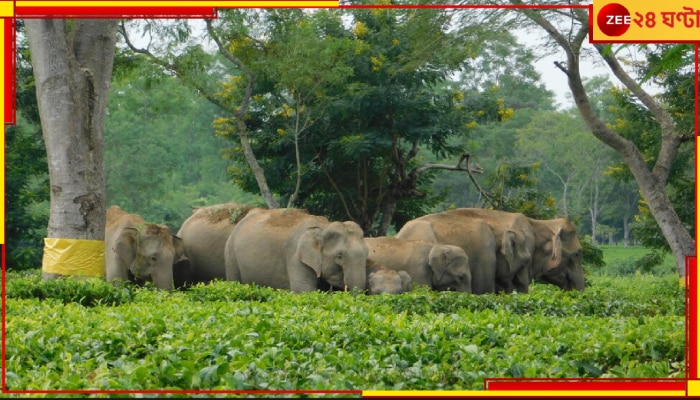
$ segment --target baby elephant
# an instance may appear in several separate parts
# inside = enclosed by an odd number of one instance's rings
[[[412,278],[413,282],[429,286],[438,291],[450,290],[471,293],[471,275],[467,254],[460,248],[455,246],[437,244],[421,241],[384,237],[364,238],[369,249],[368,258],[377,263],[391,270],[407,272]]]
[[[398,271],[384,267],[372,262],[368,258],[367,273],[367,279],[368,293],[369,295],[385,293],[398,294],[410,291],[412,287],[412,278],[406,271]]]

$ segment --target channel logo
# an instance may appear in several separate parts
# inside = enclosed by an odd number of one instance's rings
[[[607,36],[621,36],[629,29],[631,22],[631,18],[630,13],[627,8],[620,4],[616,3],[610,3],[601,8],[597,16],[597,23],[600,30]]]

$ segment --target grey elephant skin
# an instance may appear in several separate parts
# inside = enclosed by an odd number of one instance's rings
[[[439,291],[450,290],[472,293],[471,271],[469,265],[469,259],[464,250],[456,246],[437,244],[424,241],[403,239],[392,237],[375,237],[373,238],[365,238],[369,251],[368,259],[390,269],[408,273],[411,277],[413,282],[428,286]]]
[[[188,276],[175,277],[175,287],[181,287],[199,283],[207,283],[216,279],[226,280],[224,251],[226,243],[237,222],[244,217],[252,207],[248,205],[236,203],[224,203],[197,208],[190,217],[184,221],[177,234],[184,242],[186,253],[191,265]]]
[[[535,272],[532,278],[555,285],[564,290],[585,290],[585,278],[582,265],[582,248],[575,228],[571,222],[563,218],[543,220],[529,218],[535,237],[535,250],[533,256],[533,268]]]
[[[387,293],[388,294],[399,294],[409,292],[412,288],[413,279],[406,271],[389,269],[382,265],[370,262],[368,258],[367,275],[367,293],[371,295]]]
[[[364,241],[362,229],[354,222],[329,222],[326,218],[312,215],[297,209],[266,209],[254,208],[236,226],[228,238],[225,248],[226,279],[299,292],[313,291],[319,288],[319,279],[333,287],[366,290],[366,266],[368,249]]]
[[[107,282],[114,282],[131,280],[135,282],[152,281],[157,288],[167,290],[173,290],[173,269],[189,269],[189,261],[186,256],[183,241],[178,237],[173,235],[167,226],[159,224],[147,224],[139,214],[127,213],[118,206],[114,205],[108,208],[106,215],[105,244],[105,256],[106,278]]]
[[[430,243],[451,245],[461,248],[467,255],[470,268],[473,294],[496,293],[496,251],[497,245],[495,237],[487,223],[479,219],[460,217],[444,212],[427,215],[408,221],[397,234],[395,238],[417,240],[422,240]]]
[[[496,210],[491,210],[476,208],[460,208],[452,210],[448,210],[444,212],[457,218],[466,218],[479,219],[488,224],[496,240],[496,290],[509,293],[513,291],[528,293],[531,277],[542,275],[546,271],[539,269],[541,263],[532,264],[532,260],[535,244],[534,232],[530,222],[526,216],[520,213],[514,213]]]

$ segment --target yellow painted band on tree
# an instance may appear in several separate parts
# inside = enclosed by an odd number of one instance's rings
[[[42,272],[65,275],[101,277],[105,277],[105,245],[104,241],[96,240],[68,239],[54,238],[44,238],[44,251],[42,263]]]

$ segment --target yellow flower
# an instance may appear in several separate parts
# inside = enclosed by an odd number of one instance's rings
[[[367,25],[360,21],[357,21],[353,29],[353,33],[358,37],[362,37],[366,34],[368,30]]]
[[[380,54],[379,57],[370,57],[370,59],[372,66],[372,71],[376,72],[380,70],[383,64],[385,59],[385,55]]]
[[[397,39],[395,37],[392,41],[393,45],[397,45],[401,42]]]
[[[284,135],[286,131],[284,129],[280,128],[279,129],[278,127],[277,132],[280,136],[283,136]]]
[[[465,128],[470,129],[472,129],[476,127],[477,126],[477,122],[476,121],[472,121],[470,122],[465,124]]]

